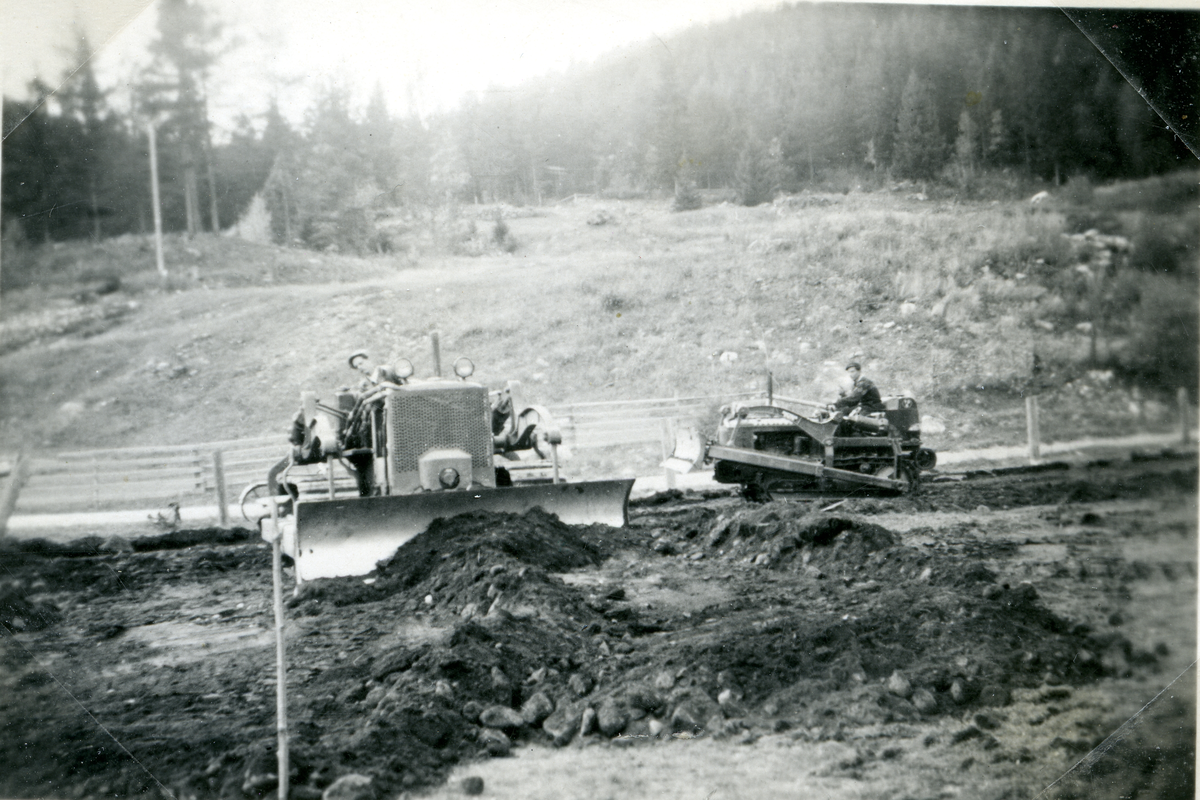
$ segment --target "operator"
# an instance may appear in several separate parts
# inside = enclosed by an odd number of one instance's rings
[[[852,386],[849,392],[837,400],[833,405],[834,410],[849,412],[857,408],[864,414],[883,412],[885,408],[879,391],[873,382],[862,375],[860,362],[851,360],[845,367],[852,380]]]

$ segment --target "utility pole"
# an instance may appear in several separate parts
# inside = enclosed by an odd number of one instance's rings
[[[156,131],[153,121],[147,123],[151,177],[151,183],[153,214],[155,233],[156,264],[159,275],[164,283],[168,277],[163,255],[161,206],[160,202],[156,144]]]

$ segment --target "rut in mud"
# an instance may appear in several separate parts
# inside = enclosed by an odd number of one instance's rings
[[[434,784],[458,761],[507,753],[514,743],[700,736],[752,741],[759,731],[796,730],[815,740],[839,739],[851,728],[1004,707],[1018,688],[1044,687],[1049,699],[1102,677],[1153,672],[1159,655],[1136,647],[1116,627],[1065,618],[1050,609],[1032,584],[1003,579],[987,565],[1005,556],[1004,547],[920,541],[871,521],[879,509],[922,511],[1076,501],[1070,498],[1194,492],[1196,473],[1192,463],[1149,470],[938,486],[902,501],[850,500],[828,513],[804,502],[749,505],[726,496],[664,495],[634,507],[629,528],[567,527],[550,515],[470,515],[436,523],[368,577],[316,581],[288,603],[293,796],[314,798],[340,775],[367,774],[382,797]],[[269,550],[249,532],[213,530],[129,541],[92,538],[67,545],[5,542],[0,590],[3,672],[0,749],[0,793],[12,796],[162,795],[235,798],[271,795],[275,786],[274,649],[271,631]],[[1114,561],[1105,577],[1117,591],[1137,565]],[[987,727],[963,735],[987,739]]]

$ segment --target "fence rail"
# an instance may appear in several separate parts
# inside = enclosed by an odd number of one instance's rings
[[[162,507],[171,502],[187,505],[218,505],[222,523],[226,523],[225,511],[247,485],[264,480],[269,467],[290,451],[283,435],[199,444],[67,451],[30,457],[12,452],[0,452],[0,536],[10,513],[78,512]],[[675,428],[709,422],[708,418],[720,404],[739,398],[762,397],[761,392],[725,395],[564,404],[550,408],[562,431],[565,446],[573,450],[660,443],[664,456],[672,449]],[[1027,455],[1034,461],[1039,457],[1039,413],[1036,398],[1029,398],[1025,410],[1027,422]],[[1178,395],[1180,440],[1186,444],[1194,416],[1184,391]]]

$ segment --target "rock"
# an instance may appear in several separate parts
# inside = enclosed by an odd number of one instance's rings
[[[655,718],[650,718],[648,721],[648,729],[651,736],[657,737],[662,733],[666,726],[659,720]]]
[[[973,720],[976,726],[982,730],[991,731],[998,729],[1000,725],[999,719],[989,714],[981,712],[974,715]]]
[[[372,778],[359,774],[349,774],[338,779],[324,791],[322,796],[323,800],[374,800],[375,794]]]
[[[979,696],[979,700],[982,705],[990,707],[1000,707],[1009,705],[1011,702],[1011,691],[1005,687],[992,684],[984,686],[981,690]]]
[[[886,685],[889,692],[900,697],[907,698],[912,694],[912,687],[910,682],[900,671],[895,670],[888,679]]]
[[[525,682],[528,685],[536,685],[544,681],[549,671],[547,667],[543,666],[533,671]]]
[[[503,757],[508,755],[511,749],[511,739],[501,731],[491,728],[482,728],[478,736],[478,742],[483,745],[489,755],[495,757]]]
[[[983,733],[976,727],[972,725],[954,733],[951,737],[951,744],[957,744],[975,738],[980,737]]]
[[[469,795],[481,795],[484,790],[484,782],[482,778],[478,776],[469,776],[462,779],[460,786],[464,794]]]
[[[490,675],[493,688],[503,690],[511,688],[511,682],[502,670],[498,667],[492,667]]]
[[[474,723],[478,722],[481,714],[484,708],[481,704],[476,701],[468,701],[462,708],[461,712],[463,717],[469,722]]]
[[[631,708],[636,709],[652,714],[657,714],[663,710],[665,702],[662,696],[655,689],[639,686],[633,686],[625,692],[625,700]]]
[[[595,709],[589,706],[583,710],[580,721],[579,732],[580,736],[586,736],[592,733],[597,727],[597,713]]]
[[[717,703],[726,718],[741,717],[746,715],[746,711],[741,702],[742,698],[741,693],[736,691],[731,688],[725,688],[718,694]]]
[[[594,684],[590,676],[584,673],[572,673],[568,679],[568,687],[576,696],[581,697],[587,695],[592,689]]]
[[[986,600],[992,600],[1004,595],[1004,590],[1001,586],[994,584],[989,584],[982,589],[981,596]]]
[[[519,714],[526,724],[532,726],[542,723],[554,710],[554,702],[543,692],[537,692],[525,701]]]
[[[914,691],[911,698],[912,704],[923,714],[929,714],[934,713],[937,709],[937,702],[935,696],[925,688],[921,688]]]
[[[968,682],[961,679],[955,679],[952,683],[950,689],[950,695],[954,702],[961,705],[974,699],[978,694],[978,688]]]
[[[99,547],[100,552],[119,553],[132,553],[134,549],[130,541],[124,537],[117,535],[111,535]]]
[[[662,691],[668,691],[674,687],[675,683],[675,677],[672,672],[663,670],[659,672],[656,677],[654,683],[655,688]]]
[[[577,706],[562,704],[542,721],[542,728],[549,735],[556,746],[563,746],[569,743],[580,730],[581,726],[582,709]]]
[[[438,680],[435,685],[435,695],[443,698],[449,700],[453,698],[453,689],[450,683],[444,680]]]
[[[521,728],[525,723],[523,716],[514,709],[498,705],[486,707],[480,714],[480,724],[489,728],[506,729]]]
[[[692,690],[678,700],[670,716],[672,732],[689,733],[698,733],[704,726],[704,722],[716,716],[724,718],[721,707],[705,694],[698,690]]]
[[[610,738],[620,733],[629,722],[628,711],[611,697],[607,697],[600,705],[596,712],[596,721],[601,733]]]

